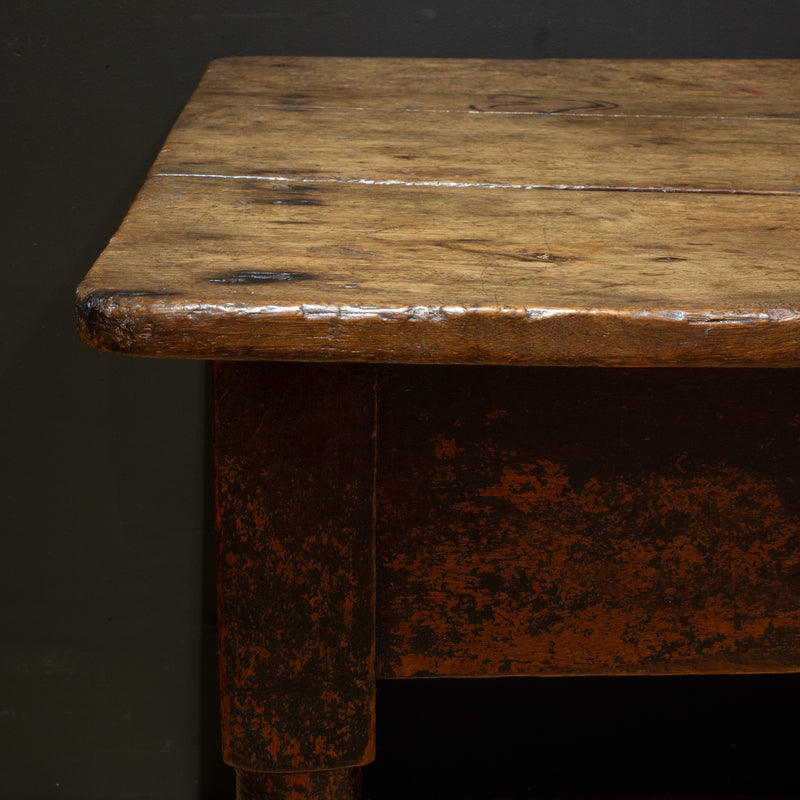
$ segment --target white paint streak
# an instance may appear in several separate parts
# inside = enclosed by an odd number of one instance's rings
[[[793,189],[785,190],[707,188],[663,186],[636,186],[592,184],[552,184],[443,181],[422,179],[416,180],[378,179],[334,177],[302,177],[205,173],[156,173],[154,177],[189,178],[258,181],[280,183],[289,185],[306,184],[335,184],[377,186],[426,187],[449,188],[584,191],[609,191],[632,192],[747,195],[773,195],[798,196],[800,190]]]
[[[484,306],[428,306],[420,305],[408,306],[312,304],[288,305],[238,305],[234,303],[197,303],[176,308],[169,302],[157,303],[162,312],[183,314],[189,317],[208,315],[242,315],[250,317],[291,317],[311,321],[334,321],[351,322],[358,321],[443,323],[453,319],[474,316],[501,318],[514,318],[531,322],[571,316],[628,318],[669,322],[706,326],[739,324],[800,322],[800,311],[788,309],[770,309],[747,312],[662,310],[637,310],[558,308],[523,308]]]
[[[800,320],[800,312],[788,309],[774,309],[770,308],[763,311],[739,312],[717,311],[703,311],[663,310],[630,312],[630,316],[634,318],[645,318],[662,319],[668,321],[685,322],[691,325],[738,324],[748,324],[760,322],[795,322]]]

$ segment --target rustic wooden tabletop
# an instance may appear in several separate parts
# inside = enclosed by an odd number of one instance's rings
[[[107,349],[152,356],[434,363],[776,365],[797,364],[800,317],[800,194],[800,61],[520,61],[280,58],[230,58],[213,63],[169,137],[129,216],[79,290],[80,329],[85,342]]]

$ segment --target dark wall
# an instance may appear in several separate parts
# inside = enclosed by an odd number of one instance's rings
[[[217,758],[212,531],[209,510],[207,379],[204,364],[137,360],[93,352],[76,341],[72,305],[74,288],[119,223],[156,151],[209,61],[220,56],[269,54],[517,57],[800,57],[800,5],[794,0],[497,0],[424,0],[417,4],[340,0],[5,0],[0,6],[2,53],[3,254],[0,349],[3,461],[0,578],[0,798],[231,798],[230,777]],[[797,714],[800,682],[787,678],[524,682],[525,706],[500,687],[466,695],[467,683],[424,689],[422,706],[412,698],[414,686],[390,684],[381,695],[383,771],[373,782],[388,794],[425,795],[414,782],[430,776],[445,738],[461,774],[470,776],[475,740],[462,734],[477,718],[488,730],[511,728],[519,748],[497,748],[494,734],[482,749],[511,777],[507,792],[529,792],[510,764],[534,759],[540,788],[566,793],[583,787],[673,790],[694,769],[698,751],[709,756],[703,790],[782,789],[787,789],[787,751],[775,731]],[[471,780],[459,789],[459,797],[490,790]],[[408,766],[412,747],[420,750],[418,773]]]

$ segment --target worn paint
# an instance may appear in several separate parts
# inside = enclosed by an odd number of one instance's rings
[[[357,768],[339,770],[329,770],[306,773],[273,773],[253,772],[239,769],[236,773],[236,800],[358,800],[361,795],[361,771]]]
[[[215,372],[215,423],[219,549],[219,621],[223,756],[228,763],[251,770],[301,772],[357,765],[371,760],[374,748],[374,558],[373,554],[374,380],[372,368],[352,366],[242,363],[217,365]]]
[[[438,370],[387,368],[383,372],[379,509],[379,671],[383,675],[613,674],[793,670],[800,668],[800,498],[796,492],[800,451],[797,404],[800,376],[792,371],[644,371],[468,369]]]

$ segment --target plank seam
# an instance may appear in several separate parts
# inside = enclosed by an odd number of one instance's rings
[[[765,189],[705,187],[645,186],[617,186],[598,184],[521,184],[482,182],[462,182],[450,181],[378,179],[331,177],[299,177],[204,173],[157,172],[152,177],[194,178],[207,179],[264,181],[288,184],[345,184],[350,185],[455,188],[574,191],[605,191],[702,194],[751,195],[767,196],[771,195],[788,196],[800,196],[800,188],[782,189]]]
[[[800,122],[800,116],[790,115],[689,114],[625,113],[597,113],[569,111],[511,111],[505,110],[416,108],[345,106],[297,105],[298,110],[306,111],[382,113],[459,114],[475,115],[557,117],[573,117],[599,119],[643,119],[710,120],[729,122],[755,121],[774,122]],[[274,104],[256,104],[249,106],[266,111],[281,112],[286,110],[285,106]]]

